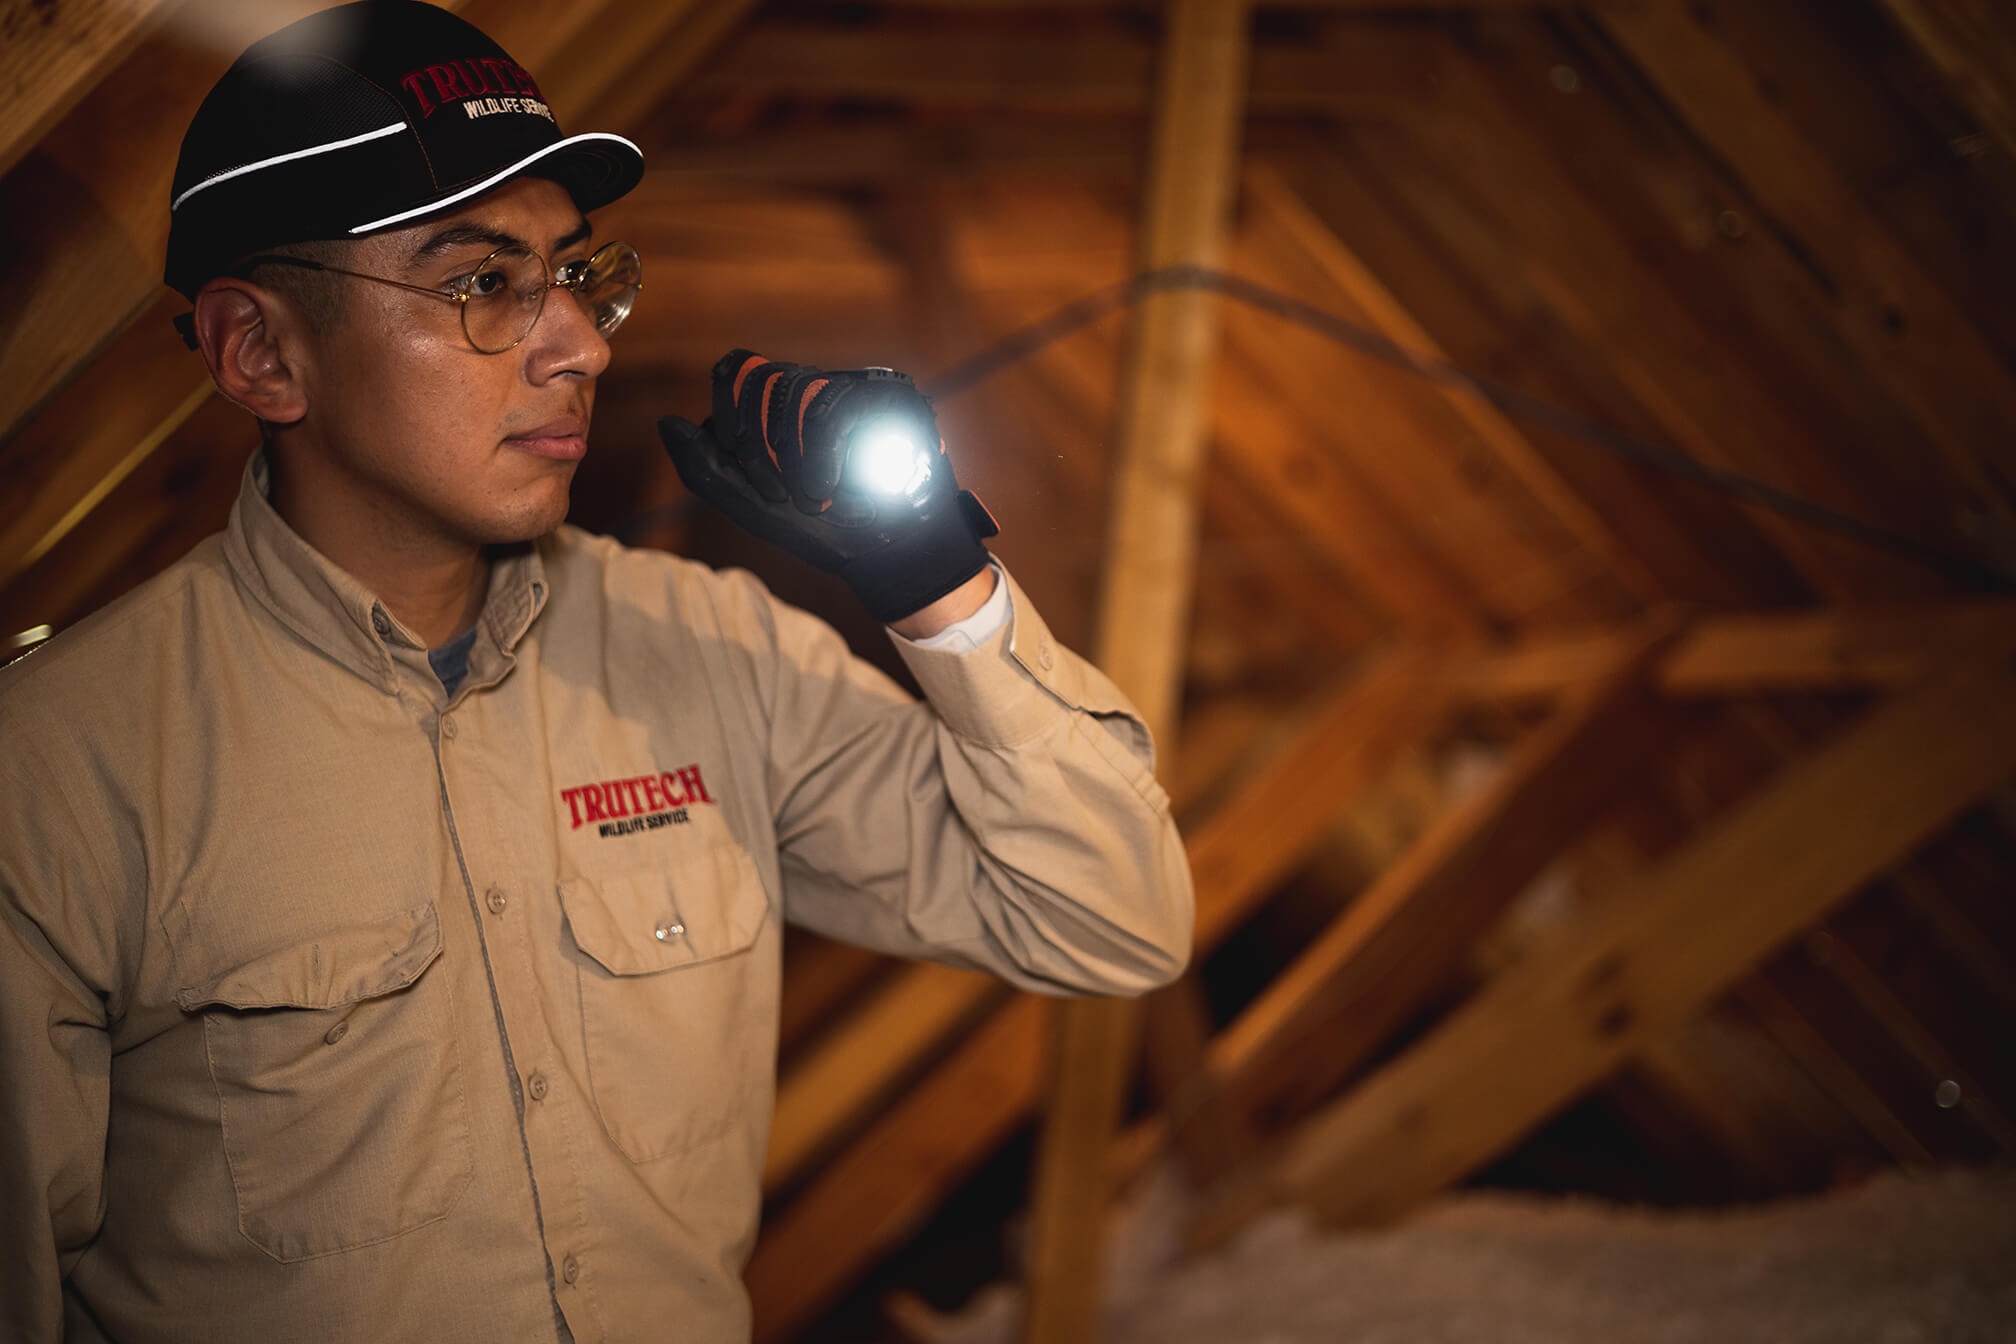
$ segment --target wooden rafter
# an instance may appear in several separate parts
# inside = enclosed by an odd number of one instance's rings
[[[676,4],[625,7],[625,12],[640,11],[647,20],[627,34],[588,32],[560,55],[563,70],[578,60],[594,74],[579,82],[585,116],[576,120],[628,130],[641,121],[672,89],[681,85],[752,12],[757,0],[682,0]],[[601,53],[591,59],[587,47],[601,48]]]
[[[0,175],[5,173],[142,38],[163,10],[162,0],[105,0],[89,5],[46,5],[23,0],[0,2],[0,106],[6,109],[5,125],[0,127]]]
[[[1183,646],[1194,567],[1200,480],[1207,444],[1206,382],[1217,340],[1217,300],[1196,290],[1149,294],[1133,309],[1129,351],[1120,379],[1113,509],[1100,603],[1101,624],[1096,661],[1136,703],[1165,752],[1174,748]],[[1247,11],[1241,0],[1173,0],[1138,257],[1141,268],[1216,265],[1222,255],[1237,176],[1239,129],[1246,85]]]
[[[1484,444],[1544,509],[1557,527],[1606,567],[1625,578],[1639,598],[1654,598],[1658,591],[1642,562],[1578,492],[1539,454],[1523,432],[1468,380],[1435,383],[1437,391],[1462,424]],[[1303,202],[1278,172],[1260,165],[1248,173],[1248,190],[1303,252],[1366,316],[1375,329],[1409,354],[1448,365],[1448,355],[1408,309],[1338,235]]]
[[[1095,661],[1138,706],[1165,761],[1173,757],[1192,600],[1207,426],[1206,392],[1218,328],[1215,296],[1192,291],[1149,294],[1130,315],[1131,339],[1118,393],[1118,438],[1111,520],[1099,599]],[[1032,1203],[1032,1245],[1022,1336],[1033,1344],[1090,1340],[1098,1335],[1109,1153],[1133,1062],[1140,1007],[1130,1002],[1085,1000],[1059,1005],[1054,1033],[1055,1079],[1039,1151]],[[1237,181],[1250,40],[1250,15],[1244,0],[1171,0],[1167,10],[1138,257],[1142,268],[1216,265],[1222,255]]]
[[[113,341],[102,356],[104,368],[118,370],[120,396],[109,396],[87,376],[69,386],[0,450],[1,460],[21,463],[6,516],[0,519],[0,586],[8,583],[52,549],[116,487],[210,398],[213,390],[200,357],[186,350],[171,332],[171,317],[185,308],[177,296],[164,296]]]
[[[856,1142],[820,1172],[806,1193],[769,1219],[744,1277],[755,1305],[755,1338],[759,1344],[790,1339],[838,1296],[873,1260],[915,1227],[979,1162],[1022,1123],[1040,1099],[1046,1013],[1042,1001],[1022,995],[995,1014],[949,1059],[908,1092]]]
[[[1277,402],[1277,416],[1301,427],[1292,440],[1248,435],[1264,460],[1241,469],[1280,472],[1295,493],[1308,495],[1340,532],[1353,514],[1380,514],[1413,548],[1406,566],[1422,578],[1434,577],[1458,596],[1462,621],[1483,628],[1615,617],[1628,608],[1615,583],[1560,531],[1477,437],[1434,383],[1353,349],[1282,314],[1244,303],[1228,307],[1227,330],[1245,361],[1226,365],[1225,380],[1251,384],[1251,401]],[[1299,232],[1263,198],[1249,205],[1232,269],[1242,278],[1376,332],[1380,318],[1355,304]],[[1592,571],[1600,581],[1596,602],[1586,592]],[[1410,626],[1426,619],[1413,608],[1402,608]]]
[[[930,963],[903,969],[821,1040],[780,1079],[762,1182],[767,1193],[795,1179],[839,1134],[863,1117],[940,1045],[1008,992],[997,979]]]
[[[1458,977],[1474,944],[1518,896],[1672,739],[1677,723],[1654,689],[1652,672],[1679,629],[1663,618],[1636,631],[1613,651],[1609,665],[1550,720],[1519,744],[1487,789],[1445,815],[1270,983],[1211,1048],[1211,1081],[1245,1108],[1265,1103],[1292,1087],[1315,1099],[1351,1075],[1387,1037]]]
[[[1324,582],[1339,582],[1377,613],[1383,626],[1407,625],[1414,633],[1455,637],[1478,628],[1480,617],[1475,601],[1406,527],[1365,493],[1338,459],[1320,446],[1320,431],[1295,411],[1295,404],[1257,354],[1248,351],[1234,328],[1221,347],[1211,409],[1215,468],[1231,476],[1313,555]],[[1091,407],[1098,392],[1089,364],[1047,353],[1036,358],[1043,373]]]
[[[1300,1203],[1335,1221],[1362,1222],[1387,1219],[1477,1167],[1599,1079],[1642,1044],[1684,1020],[1783,943],[1907,854],[2016,769],[2016,677],[2004,659],[1958,665],[1897,696],[1792,766],[1649,877],[1642,890],[1564,933],[1557,945],[1515,963],[1413,1049],[1303,1124],[1268,1170],[1226,1195],[1197,1225],[1205,1241],[1223,1236],[1276,1198]]]
[[[733,44],[691,86],[699,96],[749,95],[896,101],[936,107],[1068,111],[1083,113],[1138,112],[1151,102],[1156,54],[1152,41],[1137,26],[1108,21],[1074,25],[1066,42],[1053,32],[995,25],[912,24],[893,29],[867,30],[815,20],[782,19],[765,23],[760,39]],[[1404,75],[1396,70],[1383,82],[1354,85],[1338,81],[1323,54],[1286,41],[1254,47],[1249,88],[1253,111],[1367,114],[1402,90]]]
[[[1995,0],[1879,0],[1883,7],[1943,74],[1986,134],[1994,139],[2005,156],[2016,160],[2016,42],[2005,25],[1995,22]]]
[[[1209,1001],[1199,977],[1190,974],[1151,996],[1145,1006],[1143,1032],[1146,1073],[1168,1117],[1168,1135],[1193,1186],[1206,1188],[1249,1161],[1260,1145],[1257,1133],[1221,1090],[1197,1088],[1196,1081],[1206,1068],[1214,1024]],[[1124,1154],[1116,1165],[1125,1176],[1129,1158]],[[1124,1137],[1120,1146],[1124,1153],[1129,1145]]]
[[[1525,280],[1524,247],[1489,211],[1463,199],[1455,175],[1426,171],[1422,159],[1438,151],[1367,132],[1361,145],[1354,136],[1307,137],[1307,143],[1283,145],[1270,161],[1309,209],[1341,235],[1348,233],[1357,250],[1427,329],[1440,334],[1460,363],[1538,399],[1580,408],[1599,421],[1640,430],[1646,422],[1608,366],[1607,349],[1580,340]],[[1752,530],[1731,527],[1719,503],[1663,490],[1630,462],[1607,454],[1575,450],[1553,436],[1533,440],[1581,493],[1600,503],[1605,523],[1627,537],[1640,565],[1656,577],[1661,594],[1720,607],[1805,597],[1790,581],[1789,569]]]
[[[1978,507],[2004,512],[2010,507],[2000,463],[2016,419],[2016,378],[1950,295],[1879,221],[1824,155],[1774,104],[1767,82],[1684,4],[1658,3],[1607,11],[1601,22],[1687,120],[1743,179],[1752,193],[1824,271],[1839,332],[1861,356],[1865,372],[1913,415],[1951,467],[1970,487]]]
[[[1220,943],[1249,918],[1278,883],[1304,864],[1324,839],[1332,823],[1443,724],[1450,698],[1445,664],[1452,656],[1434,648],[1403,647],[1381,654],[1363,668],[1266,761],[1188,841],[1197,895],[1197,944],[1201,954]]]
[[[1796,397],[1802,385],[1779,377],[1789,357],[1770,340],[1734,353],[1726,334],[1748,303],[1726,289],[1692,284],[1673,263],[1676,247],[1640,199],[1618,190],[1614,170],[1578,156],[1523,104],[1531,89],[1481,55],[1442,64],[1437,98],[1419,106],[1420,115],[1352,138],[1423,223],[1505,266],[1504,284],[1600,358],[1603,378],[1629,399],[1630,423],[1650,425],[1649,437],[1706,464],[1737,470],[1835,507],[1859,510],[1860,478],[1843,476],[1837,456]],[[1911,598],[1935,590],[1930,575],[1765,509],[1728,504],[1729,515],[1746,517],[1814,591],[1826,596],[1871,595]],[[1330,53],[1354,72],[1371,60],[1334,41]],[[1792,261],[1773,268],[1774,282],[1790,285]],[[1424,158],[1447,166],[1443,174],[1419,174]]]

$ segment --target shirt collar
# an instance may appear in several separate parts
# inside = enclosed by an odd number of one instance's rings
[[[248,460],[226,530],[225,551],[236,577],[252,598],[301,638],[379,688],[391,693],[398,684],[392,646],[423,650],[422,642],[398,621],[368,588],[316,551],[275,510],[269,501],[270,465],[263,447]],[[489,589],[479,621],[478,649],[491,644],[506,661],[544,606],[548,587],[537,545],[512,548],[494,560]]]

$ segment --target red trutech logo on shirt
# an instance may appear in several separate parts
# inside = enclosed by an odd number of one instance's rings
[[[688,807],[695,804],[714,804],[697,763],[671,771],[561,789],[559,797],[568,807],[573,830],[596,822],[602,837],[625,835],[689,821]]]

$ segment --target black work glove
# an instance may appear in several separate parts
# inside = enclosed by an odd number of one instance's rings
[[[957,485],[927,400],[904,374],[885,369],[824,372],[814,367],[775,362],[738,348],[724,356],[713,369],[712,415],[700,425],[672,415],[658,421],[659,434],[684,485],[747,530],[850,584],[876,620],[892,624],[943,597],[980,572],[989,561],[982,540],[999,531],[984,505]],[[865,441],[894,429],[908,435],[922,450],[911,457],[898,453],[899,469],[878,484],[871,477]]]

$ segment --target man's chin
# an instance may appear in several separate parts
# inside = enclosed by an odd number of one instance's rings
[[[523,547],[555,531],[566,519],[570,505],[568,483],[562,482],[553,490],[550,498],[530,500],[513,517],[496,519],[482,540],[487,549]]]

